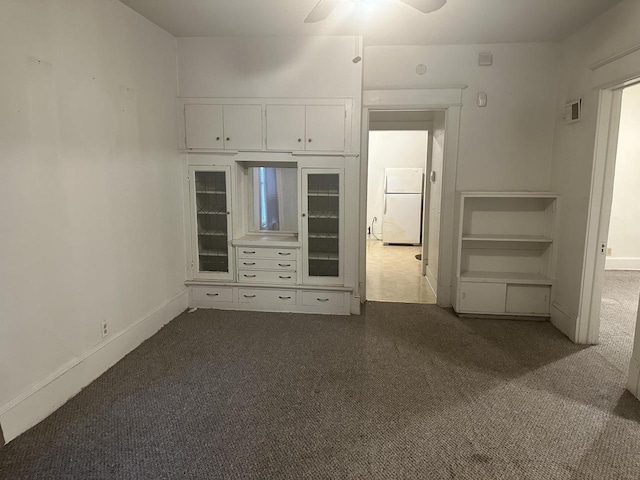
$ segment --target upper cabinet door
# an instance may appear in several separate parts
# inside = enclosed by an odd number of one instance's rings
[[[306,106],[306,150],[311,151],[344,151],[345,147],[345,106],[325,105],[319,105],[315,106]]]
[[[305,105],[267,105],[267,150],[293,151],[305,149]]]
[[[190,149],[222,149],[224,145],[223,138],[223,109],[221,105],[206,105],[186,104],[184,109],[186,136],[185,134],[186,147]]]
[[[262,133],[262,105],[224,105],[224,148],[231,150],[263,150]]]

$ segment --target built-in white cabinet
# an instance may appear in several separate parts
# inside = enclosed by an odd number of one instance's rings
[[[185,144],[187,149],[262,150],[262,105],[225,105],[203,104],[185,104],[184,109],[185,131]]]
[[[343,151],[345,148],[345,105],[308,105],[306,108],[306,144],[305,149],[315,151]]]
[[[192,217],[191,221],[192,229],[192,260],[191,265],[194,278],[209,279],[232,280],[234,275],[234,261],[231,244],[232,221],[231,208],[230,175],[230,168],[226,166],[205,166],[189,168],[190,196]]]
[[[306,144],[305,115],[306,107],[303,105],[267,105],[266,110],[266,145],[268,150],[285,151],[295,151],[304,150]]]
[[[346,109],[344,105],[267,105],[267,149],[281,151],[302,151],[336,152],[345,150],[345,131]]]
[[[458,313],[470,315],[487,315],[548,317],[550,312],[551,292],[555,270],[555,249],[554,234],[557,215],[558,195],[551,193],[511,192],[463,192],[459,198],[458,225],[458,241],[454,307]]]
[[[343,283],[344,221],[344,169],[325,169],[303,168],[301,178],[302,187],[301,196],[302,200],[303,236],[303,282],[311,284],[333,284],[338,285]]]

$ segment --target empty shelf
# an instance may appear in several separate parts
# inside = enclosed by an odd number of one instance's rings
[[[333,261],[335,261],[339,260],[339,256],[338,254],[330,253],[319,253],[309,252],[308,258],[311,260]]]
[[[322,212],[319,211],[315,212],[309,212],[309,218],[339,218],[339,216],[337,212],[332,211]]]
[[[199,252],[199,256],[205,256],[220,257],[224,257],[228,256],[228,251],[226,250],[204,250]]]
[[[542,243],[552,243],[553,239],[549,237],[528,235],[502,235],[480,234],[465,234],[461,237],[463,241],[477,241],[500,242],[519,242]]]
[[[222,191],[202,190],[196,190],[196,193],[199,194],[207,194],[218,195],[222,195],[226,194],[226,191]]]
[[[340,193],[336,192],[311,192],[311,191],[307,193],[308,196],[317,197],[315,196],[326,197],[338,197]]]
[[[224,231],[212,231],[210,232],[199,232],[198,235],[201,236],[226,236],[228,232]]]
[[[554,280],[544,275],[537,273],[496,272],[478,271],[461,272],[461,280],[465,282],[478,283],[496,283],[525,284],[552,285]]]
[[[200,211],[196,213],[199,215],[227,215],[227,212],[225,211]]]
[[[326,239],[338,239],[340,234],[336,233],[309,233],[308,236],[309,238]]]

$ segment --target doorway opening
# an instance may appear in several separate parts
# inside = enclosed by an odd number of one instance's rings
[[[605,254],[605,260],[602,284],[600,316],[600,343],[608,348],[610,360],[623,372],[628,368],[632,351],[640,291],[640,186],[640,138],[637,133],[640,129],[640,83],[632,86],[622,89],[618,132],[613,169],[613,182]]]
[[[636,396],[640,395],[640,339],[637,334],[638,328],[637,315],[640,292],[640,229],[637,222],[640,217],[640,203],[637,198],[640,187],[640,141],[636,135],[640,125],[640,77],[600,91],[600,105],[599,109],[587,235],[584,277],[577,334],[577,340],[582,343],[600,344],[607,349],[609,358],[616,367],[623,371],[629,369],[629,388]]]
[[[368,126],[368,155],[366,233],[366,266],[367,300],[376,301],[433,304],[437,303],[437,275],[438,269],[441,184],[441,175],[443,167],[443,137],[446,112],[433,110],[371,111]]]

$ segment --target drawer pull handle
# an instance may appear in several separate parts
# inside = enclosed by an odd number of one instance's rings
[[[244,265],[249,266],[254,266],[255,264],[255,262],[243,262]]]
[[[245,295],[247,294],[243,295],[245,298],[254,298],[257,296],[255,295]]]
[[[244,274],[243,276],[247,278],[254,278],[256,277],[255,273],[254,275],[250,275]]]
[[[211,297],[215,297],[219,295],[218,293],[206,293],[206,295]]]
[[[279,276],[280,279],[290,279],[293,277],[289,276]]]
[[[281,255],[284,256],[288,256],[292,254],[289,252],[278,252],[280,256]]]
[[[318,298],[316,299],[320,302],[326,302],[330,300],[327,298]]]
[[[244,254],[254,254],[257,252],[253,251],[243,251]]]
[[[283,267],[289,267],[292,265],[290,264],[278,264],[278,266]]]
[[[290,296],[279,296],[279,299],[287,300],[293,298]]]

